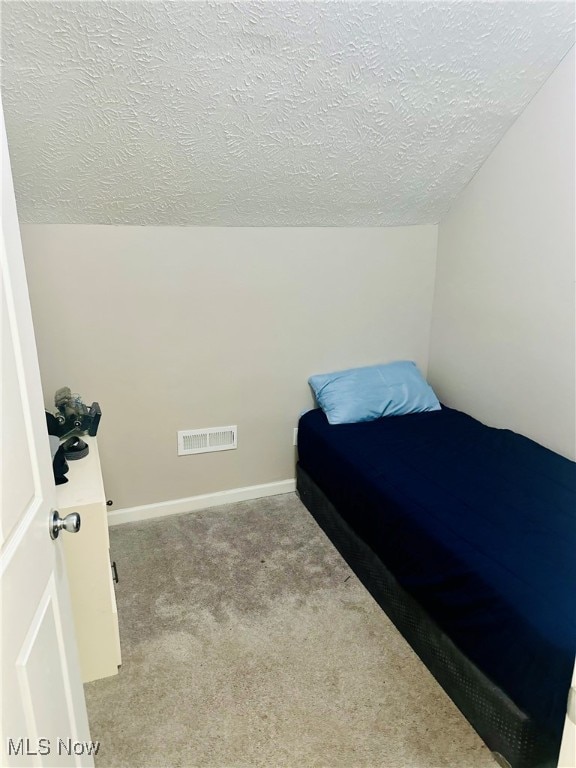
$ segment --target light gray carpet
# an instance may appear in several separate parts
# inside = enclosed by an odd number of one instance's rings
[[[349,569],[294,494],[288,494],[155,521],[130,524],[111,529],[111,548],[121,576],[117,591],[123,659],[120,675],[85,685],[92,737],[103,743],[97,761],[98,768],[258,768],[494,768],[495,762],[481,741]]]

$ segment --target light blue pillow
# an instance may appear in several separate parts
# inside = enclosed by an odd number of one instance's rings
[[[441,406],[434,392],[422,376],[414,362],[410,361],[399,361],[386,364],[358,368],[311,376],[308,381],[315,395],[317,403],[326,415],[330,424],[346,424],[373,420],[386,416],[402,415],[419,412],[440,410]]]

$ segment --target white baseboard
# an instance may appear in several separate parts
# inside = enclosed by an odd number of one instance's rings
[[[295,488],[295,478],[271,483],[238,488],[147,505],[115,510],[108,513],[108,521],[110,526],[192,512],[201,510],[216,506],[294,492]]]

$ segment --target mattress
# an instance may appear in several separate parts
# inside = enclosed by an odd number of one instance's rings
[[[465,414],[443,406],[442,411],[393,417],[357,424],[330,426],[321,410],[310,411],[300,418],[298,446],[300,465],[326,495],[356,534],[368,544],[404,589],[418,601],[457,647],[522,710],[536,720],[557,741],[562,730],[576,647],[576,464],[520,435],[488,427]]]

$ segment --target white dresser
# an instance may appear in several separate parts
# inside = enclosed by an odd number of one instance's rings
[[[68,483],[57,486],[57,507],[61,517],[73,512],[80,513],[81,525],[78,533],[71,534],[64,531],[61,535],[67,568],[82,678],[86,682],[117,674],[121,659],[118,619],[110,556],[106,499],[103,484],[96,438],[83,436],[83,440],[90,446],[89,455],[81,459],[69,462]]]

